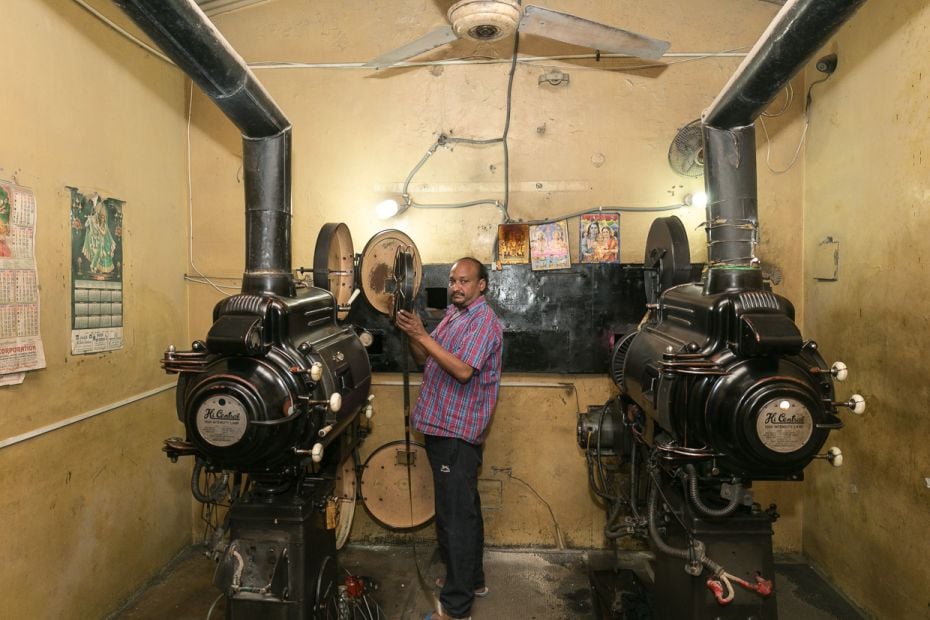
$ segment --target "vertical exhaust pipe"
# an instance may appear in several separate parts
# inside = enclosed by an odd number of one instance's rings
[[[754,250],[758,242],[758,227],[755,120],[778,93],[809,60],[814,53],[855,13],[866,0],[789,0],[703,115],[702,124],[705,148],[705,189],[708,196],[706,226],[710,272],[705,287],[706,292],[719,292],[733,287],[758,288],[763,284]]]
[[[198,85],[242,132],[246,217],[246,263],[242,287],[243,293],[272,293],[285,296],[294,295],[294,284],[291,272],[291,124],[245,63],[206,16],[192,0],[115,0],[116,4]]]

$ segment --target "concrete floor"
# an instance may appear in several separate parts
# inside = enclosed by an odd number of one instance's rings
[[[487,550],[485,560],[489,596],[475,601],[472,613],[475,620],[511,618],[530,620],[596,619],[594,604],[589,586],[587,554],[579,552]],[[123,607],[110,616],[110,620],[160,620],[167,618],[182,620],[217,620],[224,617],[225,604],[212,584],[215,563],[191,548],[168,565],[165,570]],[[420,620],[431,607],[431,601],[420,587],[411,547],[349,545],[340,552],[339,561],[343,570],[353,575],[366,577],[377,586],[369,598],[369,606],[380,605],[380,617],[389,620]],[[841,597],[808,565],[793,558],[781,558],[776,567],[779,616],[787,620],[854,620],[865,617]],[[417,548],[417,558],[426,582],[432,584],[441,571],[432,548]]]

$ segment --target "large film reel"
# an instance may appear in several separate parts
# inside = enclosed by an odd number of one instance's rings
[[[393,271],[394,289],[391,316],[392,322],[396,317],[396,313],[400,310],[412,311],[414,308],[415,298],[418,291],[415,284],[419,272],[413,250],[410,246],[398,246],[396,252]]]
[[[644,261],[644,281],[647,303],[656,304],[662,292],[674,286],[689,282],[691,270],[689,245],[686,231],[680,219],[676,215],[654,219],[647,237]]]
[[[327,223],[321,229],[318,235],[314,253],[313,272],[313,285],[330,291],[334,295],[337,305],[337,320],[344,320],[348,314],[355,287],[355,256],[350,231],[344,223]]]
[[[418,250],[409,236],[399,230],[386,230],[378,233],[370,239],[362,253],[359,263],[359,285],[365,297],[375,310],[394,319],[397,310],[403,309],[412,310],[422,282],[422,263]]]
[[[363,503],[373,518],[380,523],[392,529],[408,529],[418,527],[430,521],[434,515],[433,478],[425,448],[422,444],[414,442],[407,443],[403,439],[382,445],[369,456],[362,470],[361,480],[364,491]]]

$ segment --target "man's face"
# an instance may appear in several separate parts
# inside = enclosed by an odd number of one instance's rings
[[[486,281],[478,279],[478,268],[472,261],[461,261],[454,264],[450,272],[449,283],[449,291],[452,304],[461,309],[467,306],[473,301],[479,297],[486,287]]]

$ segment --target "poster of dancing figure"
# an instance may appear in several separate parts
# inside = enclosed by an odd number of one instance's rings
[[[71,354],[90,354],[122,348],[123,334],[123,201],[113,198],[106,198],[95,192],[86,192],[69,186],[71,200],[70,223],[72,243],[72,301]]]

